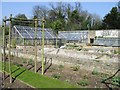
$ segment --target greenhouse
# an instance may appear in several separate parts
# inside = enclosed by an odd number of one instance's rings
[[[64,37],[65,38],[67,42],[74,42],[83,43],[87,43],[88,41],[88,31],[84,30],[85,31],[60,31],[59,33],[59,37]]]
[[[44,35],[45,45],[55,45],[56,41],[56,37],[57,39],[58,44],[59,48],[60,46],[65,44],[65,42],[68,43],[88,43],[88,34],[89,36],[88,30],[80,31],[59,31],[58,36],[57,38],[56,34],[55,34],[52,29],[46,28],[44,30]],[[22,45],[34,45],[35,35],[35,27],[25,26],[14,25],[12,29],[13,29],[12,32],[12,36],[15,40],[16,38],[17,44]],[[98,46],[96,45],[101,46],[113,46],[117,47],[117,46],[119,47],[120,46],[119,42],[120,42],[119,38],[114,38],[110,37],[112,38],[95,38],[94,41],[93,45]],[[41,45],[42,37],[42,28],[38,27],[37,30],[37,44],[40,45]]]
[[[34,45],[35,36],[35,32],[33,31],[35,31],[35,27],[24,26],[14,25],[12,29],[13,29],[12,32],[12,37],[16,39],[17,43],[17,44],[22,45]],[[45,44],[50,44],[54,45],[55,43],[56,38],[56,34],[54,33],[52,29],[45,28],[44,31],[44,36]],[[37,44],[40,45],[41,45],[42,35],[42,28],[39,28],[38,26],[37,31]],[[59,36],[58,41],[58,42],[62,40],[64,40],[64,38],[60,38]]]
[[[118,38],[96,38],[93,45],[102,46],[107,46],[120,47],[120,39]]]

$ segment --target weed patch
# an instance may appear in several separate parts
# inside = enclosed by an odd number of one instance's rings
[[[59,65],[58,67],[59,69],[63,69],[65,67],[63,65]]]
[[[58,74],[53,74],[52,77],[58,79],[62,78],[62,75]]]
[[[73,71],[78,71],[80,67],[76,65],[76,66],[71,67]]]
[[[88,83],[87,79],[82,79],[84,80],[80,80],[80,81],[76,83],[79,85],[83,86],[87,86],[88,84]]]
[[[92,75],[98,75],[99,73],[97,69],[95,67],[92,72]]]

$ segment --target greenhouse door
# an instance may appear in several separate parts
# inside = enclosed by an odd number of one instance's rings
[[[90,38],[90,43],[94,43],[94,38]]]

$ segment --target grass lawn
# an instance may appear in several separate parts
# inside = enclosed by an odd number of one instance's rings
[[[20,68],[14,65],[12,65],[12,73],[13,71],[12,76],[17,78],[19,80],[23,81],[23,82],[28,84],[36,88],[77,88],[77,86],[72,85],[66,82],[55,79],[41,75],[42,74],[35,73],[24,68],[20,67]],[[6,64],[7,68],[6,66],[6,72],[9,73],[8,64],[7,62]],[[2,62],[0,60],[0,66],[2,66]],[[0,67],[0,71],[2,71],[2,67]]]

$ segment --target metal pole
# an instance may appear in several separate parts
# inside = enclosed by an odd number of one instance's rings
[[[37,70],[37,64],[36,66],[37,62],[37,25],[38,27],[37,23],[37,19],[35,19],[35,74]]]
[[[4,23],[3,36],[3,80],[5,80],[5,36],[6,24],[6,16],[4,19]]]
[[[9,60],[9,69],[10,79],[10,83],[12,83],[12,79],[11,66],[11,30],[12,22],[11,24],[12,15],[11,13],[10,17],[9,30],[9,52],[8,56]]]
[[[42,24],[42,76],[44,73],[44,25],[45,21],[43,17]]]

